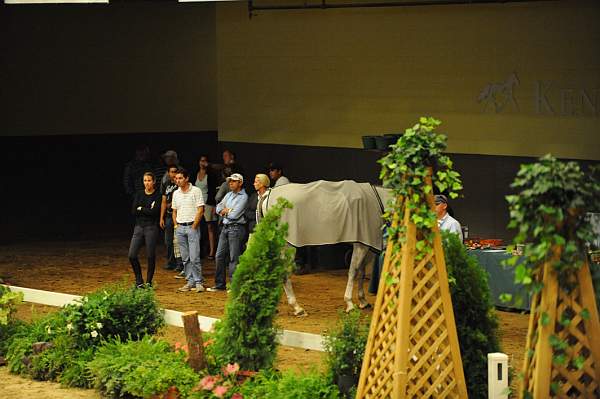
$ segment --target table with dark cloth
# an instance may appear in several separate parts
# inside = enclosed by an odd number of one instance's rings
[[[512,256],[504,250],[469,250],[468,253],[477,259],[479,265],[487,271],[489,279],[489,284],[493,303],[498,306],[519,310],[530,310],[530,299],[514,282],[514,268],[506,268],[502,266],[502,261]],[[377,293],[380,271],[383,264],[383,257],[378,257],[375,263],[369,287],[369,293],[373,294]],[[513,300],[510,304],[500,301],[499,296],[504,293],[513,295]],[[522,302],[518,304],[514,301],[520,294],[522,298]]]

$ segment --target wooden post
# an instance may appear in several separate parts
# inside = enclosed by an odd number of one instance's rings
[[[203,341],[198,319],[198,311],[195,311],[184,312],[182,316],[188,349],[188,363],[192,369],[193,369],[197,372],[207,367],[206,364],[203,348]]]

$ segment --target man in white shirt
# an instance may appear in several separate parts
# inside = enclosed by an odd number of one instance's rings
[[[184,266],[184,270],[187,284],[177,290],[180,292],[187,292],[193,290],[200,292],[204,292],[200,254],[200,222],[203,216],[204,210],[204,201],[201,190],[193,185],[189,181],[189,173],[184,169],[177,169],[175,180],[179,188],[174,192],[171,207],[173,211],[173,220],[175,228],[175,232]]]
[[[438,220],[438,227],[442,230],[448,231],[457,234],[462,242],[463,240],[463,235],[460,223],[455,219],[447,213],[448,200],[445,195],[435,195],[434,199],[435,205],[435,209]]]
[[[272,162],[269,166],[269,176],[272,182],[274,182],[274,187],[277,187],[285,184],[289,184],[290,182],[288,178],[284,176],[283,175],[283,171],[282,166],[275,162]]]

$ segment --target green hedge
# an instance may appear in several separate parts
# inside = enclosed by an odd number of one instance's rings
[[[468,254],[466,249],[456,234],[442,232],[443,242],[451,295],[462,360],[469,398],[474,399],[479,398],[484,399],[488,397],[487,380],[487,354],[500,351],[498,336],[498,323],[489,287],[487,273],[478,263],[476,259]]]

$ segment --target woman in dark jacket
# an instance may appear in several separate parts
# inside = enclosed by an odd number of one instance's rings
[[[129,260],[133,269],[136,281],[136,285],[139,289],[144,287],[144,281],[142,275],[141,267],[138,256],[139,251],[144,243],[146,248],[148,265],[146,283],[148,286],[152,286],[152,281],[155,269],[155,258],[156,246],[159,234],[159,221],[162,197],[159,191],[155,189],[155,175],[151,172],[145,172],[143,178],[144,190],[140,190],[135,194],[132,206],[132,213],[136,219],[134,230],[129,249]]]
[[[210,167],[208,156],[202,154],[199,159],[199,169],[196,175],[196,179],[194,185],[199,188],[202,192],[205,203],[204,218],[207,224],[209,247],[209,252],[208,259],[214,259],[216,251],[216,223],[218,219],[215,210],[216,202],[215,197],[217,190],[218,182],[217,173]]]

